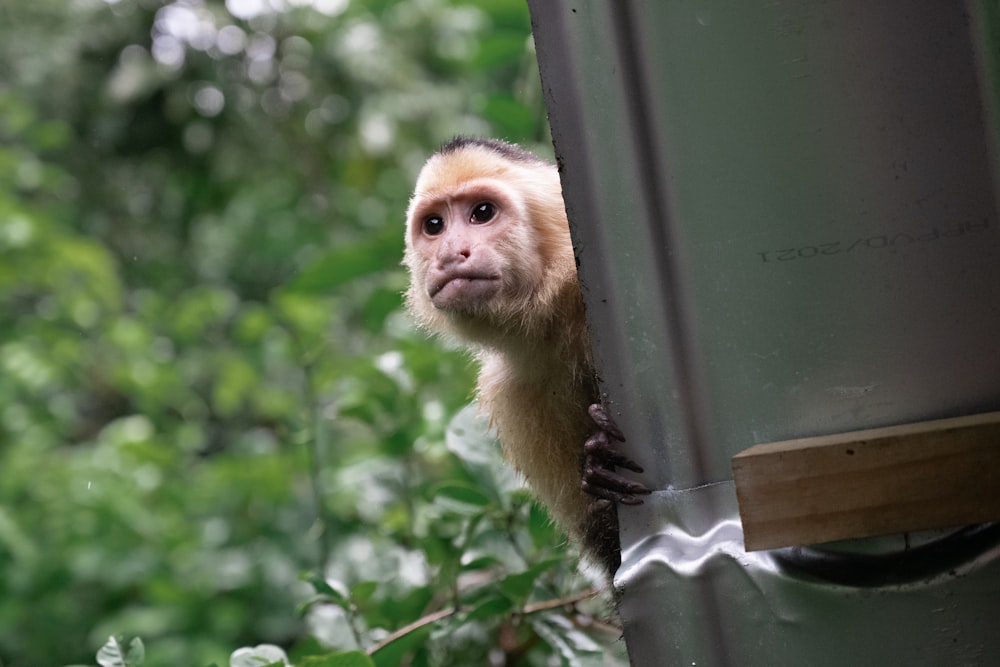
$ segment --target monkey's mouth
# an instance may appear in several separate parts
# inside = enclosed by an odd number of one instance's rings
[[[468,272],[457,272],[438,276],[429,285],[428,294],[434,306],[440,309],[466,309],[476,306],[493,295],[499,288],[500,283],[499,276],[491,274]]]

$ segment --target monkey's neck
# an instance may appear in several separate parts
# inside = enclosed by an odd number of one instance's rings
[[[524,381],[535,381],[543,382],[555,376],[575,375],[579,370],[579,366],[586,361],[574,350],[566,348],[555,340],[522,340],[512,340],[509,344],[484,347],[480,356],[484,360],[488,358],[503,359],[511,372],[515,373]]]
[[[589,338],[584,319],[582,300],[563,304],[565,308],[551,309],[550,317],[543,321],[535,320],[530,329],[514,329],[485,341],[481,348],[480,359],[500,358],[507,362],[510,372],[514,372],[524,381],[550,382],[555,376],[576,384],[592,382],[593,374]]]

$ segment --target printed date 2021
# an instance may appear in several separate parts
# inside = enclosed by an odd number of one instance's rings
[[[921,234],[898,233],[893,235],[883,234],[857,238],[850,241],[839,241],[759,252],[757,254],[763,263],[781,262],[837,255],[870,250],[896,249],[914,244],[919,244],[947,239],[959,238],[972,234],[979,234],[989,231],[991,227],[989,218],[985,218],[980,221],[971,220],[943,226],[936,226],[928,232]]]

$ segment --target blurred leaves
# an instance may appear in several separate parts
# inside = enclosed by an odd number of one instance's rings
[[[387,225],[380,233],[372,235],[363,241],[347,246],[335,248],[302,270],[284,289],[291,293],[304,294],[324,294],[362,277],[382,272],[400,261],[403,250],[402,225]],[[399,307],[398,298],[394,305]]]
[[[507,653],[532,666],[575,650],[574,603],[524,615],[532,601],[558,599],[581,586],[560,537],[499,460],[496,442],[468,403],[474,370],[465,354],[427,340],[400,311],[407,278],[401,266],[402,221],[413,177],[428,152],[457,133],[497,135],[544,151],[547,137],[525,6],[521,0],[289,0],[266,3],[213,0],[14,0],[0,4],[0,514],[0,660],[12,665],[89,663],[160,666],[288,663],[299,665],[468,665]],[[142,635],[144,646],[117,634]]]
[[[142,664],[145,656],[144,646],[140,638],[130,638],[111,636],[98,652],[97,660],[101,667],[136,667]]]

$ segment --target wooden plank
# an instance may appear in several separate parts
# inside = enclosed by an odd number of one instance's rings
[[[744,534],[745,547],[748,551],[918,530],[941,528],[1000,520],[1000,412],[758,445],[733,456],[732,464]]]

